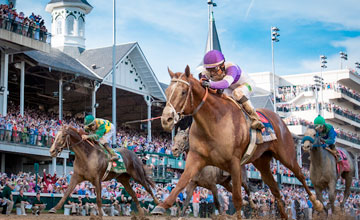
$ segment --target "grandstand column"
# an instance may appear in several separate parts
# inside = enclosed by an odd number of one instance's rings
[[[63,175],[66,176],[66,168],[67,170],[66,164],[67,160],[65,157],[63,160]]]
[[[297,160],[300,167],[302,168],[302,161],[301,152],[302,142],[301,144],[302,140],[300,139],[298,139],[297,142]]]
[[[95,107],[96,103],[96,89],[97,91],[96,86],[94,89],[93,87],[92,94],[92,114],[95,118],[96,116],[96,105]]]
[[[62,103],[63,99],[62,101],[63,97],[62,99],[63,95],[63,80],[64,79],[60,78],[59,83],[59,93],[58,98],[59,96],[59,118],[58,118],[61,122],[62,120],[62,116],[63,108],[62,104],[64,103]]]
[[[148,114],[147,129],[148,133],[147,137],[147,141],[150,142],[152,141],[151,130],[151,106],[152,104],[150,96],[145,95],[144,98],[146,102],[148,109]]]
[[[359,179],[359,168],[358,170],[359,162],[359,154],[355,154],[355,177],[358,181]]]
[[[2,153],[1,156],[1,173],[5,173],[5,153]]]
[[[25,61],[21,61],[21,71],[20,88],[20,112],[21,116],[24,116],[24,92],[25,76]]]
[[[52,157],[52,173],[51,173],[53,176],[56,171],[56,157]]]
[[[8,87],[8,72],[9,54],[4,53],[4,65],[2,66],[3,70],[2,87],[3,95],[2,115],[6,115],[7,113],[7,105]]]

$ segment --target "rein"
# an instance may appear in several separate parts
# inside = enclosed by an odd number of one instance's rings
[[[193,94],[191,88],[191,84],[187,81],[183,80],[179,78],[175,78],[177,79],[172,79],[171,82],[175,82],[175,85],[171,93],[167,102],[167,104],[176,114],[174,118],[174,123],[176,124],[179,120],[185,116],[194,116],[201,108],[205,102],[208,96],[208,88],[206,88],[205,94],[201,102],[195,109],[192,113],[188,115],[184,115],[183,113],[187,105],[188,100],[191,93],[191,97],[190,102],[192,107],[193,105]],[[188,86],[188,89],[186,98],[184,103],[180,111],[178,113],[172,104],[171,103],[171,99],[174,93],[178,83],[183,83]]]

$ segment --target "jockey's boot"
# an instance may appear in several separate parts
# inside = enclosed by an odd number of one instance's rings
[[[336,156],[337,162],[338,163],[342,161],[342,159],[338,151],[337,150],[335,145],[334,144],[330,144],[332,145],[329,145],[329,148],[334,151],[336,152]]]
[[[239,102],[241,103],[245,110],[248,114],[251,120],[251,128],[255,129],[259,129],[260,130],[264,128],[264,126],[255,110],[252,105],[250,101],[244,95],[243,98],[241,98]]]
[[[118,159],[118,157],[114,151],[107,142],[106,144],[105,142],[104,146],[108,152],[109,152],[111,157],[110,160],[111,162],[119,160]]]

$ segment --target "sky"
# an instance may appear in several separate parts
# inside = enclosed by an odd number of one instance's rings
[[[359,17],[360,5],[358,0],[303,0],[299,1],[279,0],[213,0],[218,5],[214,9],[214,15],[222,50],[227,60],[238,64],[245,72],[250,73],[272,71],[271,40],[271,27],[276,25],[280,30],[279,42],[274,45],[275,74],[284,75],[320,71],[320,55],[326,55],[328,59],[328,70],[340,69],[340,51],[346,51],[348,55],[348,61],[344,61],[343,66],[354,69],[354,63],[360,60],[360,23]],[[117,26],[117,44],[137,41],[160,82],[169,83],[170,79],[167,72],[167,66],[174,71],[183,72],[187,64],[195,74],[195,69],[203,59],[208,30],[208,13],[207,0],[117,0]],[[94,8],[86,18],[86,49],[108,46],[112,45],[112,0],[87,0]],[[16,9],[29,15],[33,12],[42,15],[50,31],[51,18],[49,13],[45,11],[45,7],[49,0],[17,0]]]

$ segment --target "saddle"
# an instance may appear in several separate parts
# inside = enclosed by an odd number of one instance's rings
[[[256,111],[256,112],[260,118],[262,123],[264,124],[265,128],[260,131],[261,130],[250,129],[250,142],[243,157],[241,161],[241,165],[245,164],[246,162],[250,160],[256,150],[258,145],[263,143],[266,142],[272,141],[277,139],[272,125],[265,115],[262,113],[258,111]],[[223,96],[233,102],[244,114],[246,118],[247,123],[249,127],[251,122],[249,117],[247,113],[237,101],[230,97],[223,94]]]

